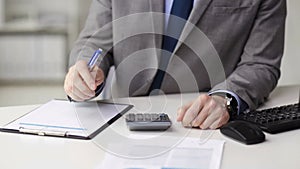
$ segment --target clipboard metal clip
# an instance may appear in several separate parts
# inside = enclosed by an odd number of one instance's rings
[[[20,133],[33,134],[43,136],[54,136],[65,137],[67,135],[67,131],[58,131],[52,130],[36,129],[32,129],[21,127],[19,127],[19,131]]]

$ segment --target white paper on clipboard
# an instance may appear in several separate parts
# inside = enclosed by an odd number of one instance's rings
[[[86,102],[71,102],[64,100],[51,100],[45,104],[4,126],[1,130],[7,132],[11,131],[23,133],[42,135],[56,136],[60,136],[78,138],[91,138],[100,132],[99,129],[103,130],[107,126],[126,112],[132,107],[132,105],[120,104],[106,103],[94,101]]]

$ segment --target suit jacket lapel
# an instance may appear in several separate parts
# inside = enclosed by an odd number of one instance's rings
[[[152,15],[154,34],[155,32],[155,45],[156,49],[160,49],[162,45],[162,35],[158,35],[164,32],[164,19],[165,19],[163,14],[165,5],[165,1],[163,0],[148,0],[150,7],[149,5],[150,12],[152,12],[157,13]],[[188,21],[192,23],[192,25],[197,23],[198,21],[204,13],[208,6],[212,0],[199,0],[195,5],[195,6],[192,11],[188,20]],[[148,91],[152,81],[150,80],[138,89],[132,93],[133,96],[138,95],[143,95]],[[186,25],[184,28],[180,37],[180,41],[184,41],[192,30],[194,28]],[[178,41],[178,43],[175,48],[174,53],[176,52],[182,43]],[[161,53],[160,50],[157,50],[156,52],[158,59]],[[155,76],[155,72],[153,72],[153,77]],[[161,15],[157,14],[161,12]]]
[[[175,48],[173,53],[175,53],[178,49],[182,43],[187,37],[194,27],[193,27],[199,20],[202,17],[206,10],[212,0],[196,0],[198,1],[195,5],[195,6],[191,12],[190,16],[188,20],[191,24],[186,24],[182,32],[178,42]],[[153,22],[161,22],[157,24],[153,24],[154,32],[157,33],[163,33],[164,31],[164,15],[153,15],[153,19],[152,17]],[[152,12],[158,12],[162,13],[164,12],[165,2],[164,0],[149,0],[150,9],[152,9],[151,13]],[[162,36],[156,35],[155,38],[155,44],[157,49],[161,48],[162,42]],[[157,17],[160,16],[163,18],[154,18]]]
[[[178,49],[182,43],[187,37],[199,20],[202,17],[206,10],[208,6],[212,0],[198,0],[198,1],[195,5],[192,11],[191,12],[190,16],[188,20],[189,23],[190,21],[190,24],[186,24],[185,27],[184,27],[178,42],[173,53],[175,53]]]

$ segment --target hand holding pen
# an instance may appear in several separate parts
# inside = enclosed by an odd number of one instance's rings
[[[99,49],[95,51],[95,52],[88,63],[85,62],[87,61],[81,60],[77,61],[69,70],[66,76],[64,84],[64,88],[66,93],[72,100],[79,101],[84,101],[90,99],[96,95],[95,91],[98,91],[97,85],[98,86],[103,83],[104,79],[104,74],[102,70],[96,65],[95,65],[103,50]]]

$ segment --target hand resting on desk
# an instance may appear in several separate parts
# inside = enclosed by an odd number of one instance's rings
[[[216,96],[209,96],[206,94],[201,94],[198,98],[191,102],[179,108],[177,112],[177,121],[182,122],[183,126],[188,127],[198,127],[202,129],[215,129],[220,127],[225,124],[229,121],[230,116],[225,105],[226,105],[226,101],[223,97],[215,95]]]

